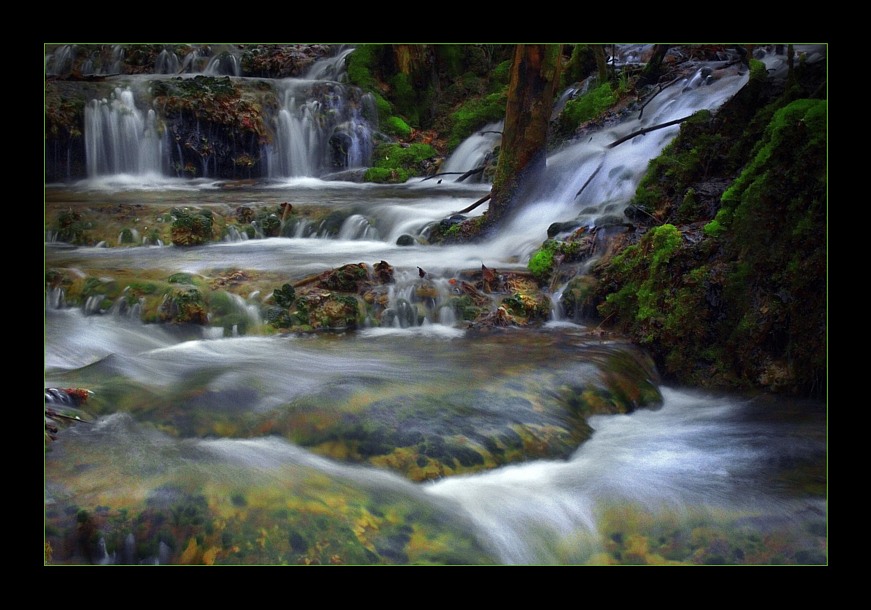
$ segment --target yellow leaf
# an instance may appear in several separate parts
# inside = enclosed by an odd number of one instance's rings
[[[179,559],[179,563],[188,565],[197,563],[199,549],[195,538],[191,538],[186,548]]]
[[[203,563],[206,565],[214,565],[215,560],[218,552],[219,551],[218,547],[211,547],[203,553]]]

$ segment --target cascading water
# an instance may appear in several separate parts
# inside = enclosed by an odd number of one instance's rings
[[[372,148],[372,130],[367,116],[375,116],[373,100],[358,89],[342,83],[345,59],[354,49],[343,49],[336,56],[315,62],[303,79],[285,79],[276,83],[279,93],[281,107],[275,119],[275,138],[272,144],[265,147],[269,177],[273,179],[319,176],[325,173],[368,166],[371,160]]]
[[[556,459],[537,458],[524,453],[549,444],[555,421],[527,419],[559,404],[559,422],[576,421],[579,402],[604,405],[613,397],[591,382],[635,366],[611,357],[636,353],[629,344],[592,337],[579,325],[469,332],[448,305],[461,270],[524,269],[530,252],[541,244],[551,223],[565,221],[600,227],[622,213],[647,165],[678,131],[677,127],[652,132],[611,148],[607,145],[640,128],[683,116],[699,105],[713,109],[745,82],[739,73],[710,82],[701,74],[661,94],[636,118],[549,155],[547,170],[497,237],[475,244],[436,246],[402,236],[422,237],[425,228],[482,196],[487,186],[430,181],[378,186],[313,180],[250,189],[132,190],[117,199],[156,209],[207,204],[228,219],[242,202],[271,207],[292,200],[295,212],[308,206],[340,212],[330,228],[305,219],[275,239],[229,231],[226,240],[192,248],[89,247],[52,243],[46,250],[46,267],[107,284],[142,277],[112,304],[95,283],[89,300],[70,308],[61,287],[46,290],[45,388],[87,388],[94,391],[82,411],[101,415],[61,431],[45,453],[45,506],[47,563],[107,563],[392,563],[396,564],[827,563],[825,405],[753,401],[725,394],[700,394],[660,386],[662,408],[591,417],[592,435]],[[383,291],[385,328],[247,336],[242,325],[256,325],[273,289],[348,263],[389,261],[395,281]],[[165,290],[173,273],[194,273],[197,286],[210,286],[213,312],[218,284],[227,303],[208,325],[142,323],[140,313]],[[47,205],[104,204],[110,195],[86,193],[73,185],[47,191]],[[482,464],[478,474],[460,475],[450,469],[474,463],[477,442],[509,460]],[[263,291],[238,295],[229,270],[245,270]],[[433,460],[447,466],[413,482],[393,469],[430,468]],[[455,440],[451,454],[442,439]]]
[[[97,177],[110,174],[162,175],[166,169],[168,144],[166,137],[161,135],[157,125],[154,111],[149,109],[145,114],[136,107],[133,92],[128,88],[116,88],[111,99],[92,100],[85,109],[85,134],[88,177]]]
[[[445,161],[438,173],[465,173],[483,166],[487,161],[495,148],[501,142],[503,121],[486,125],[461,143]],[[469,177],[465,180],[473,183],[481,181],[481,173]]]

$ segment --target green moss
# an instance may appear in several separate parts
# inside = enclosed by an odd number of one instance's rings
[[[403,183],[409,179],[412,175],[408,170],[400,169],[390,169],[386,168],[370,167],[364,173],[363,177],[364,181],[378,183]]]
[[[449,116],[448,121],[449,126],[448,149],[452,150],[477,130],[489,123],[502,120],[504,116],[507,99],[507,86],[497,92],[481,97],[472,98],[463,103]]]
[[[750,80],[755,81],[765,80],[767,77],[767,68],[763,62],[755,59],[750,59],[749,66],[750,64]]]
[[[408,117],[411,122],[415,124],[419,124],[420,117],[417,109],[417,99],[418,95],[413,86],[410,76],[401,72],[397,72],[390,80],[390,84],[392,88],[392,97],[396,106],[397,111]]]
[[[557,249],[557,242],[553,240],[547,240],[539,249],[534,252],[529,261],[527,266],[529,271],[540,281],[546,280],[551,274],[553,270],[554,260],[554,255]]]
[[[281,288],[277,289],[273,292],[273,298],[278,306],[284,308],[288,308],[292,306],[296,298],[295,291],[292,285],[285,283]]]
[[[58,241],[74,244],[87,244],[89,240],[87,230],[90,228],[89,223],[83,220],[82,215],[78,212],[71,209],[62,212],[58,216],[56,228]]]
[[[674,219],[680,222],[692,222],[709,219],[699,201],[694,185],[707,180],[723,171],[725,154],[730,144],[729,136],[717,132],[717,127],[710,112],[702,109],[682,124],[680,134],[665,148],[660,156],[650,162],[648,169],[640,183],[632,203],[650,215],[660,220]]]
[[[491,93],[496,93],[509,85],[510,73],[512,61],[506,60],[497,65],[490,74],[491,82],[490,86],[492,90]]]
[[[204,210],[198,212],[177,208],[172,211],[175,218],[171,228],[171,235],[172,243],[177,246],[192,246],[201,245],[212,240],[212,215],[210,211]]]
[[[424,175],[427,170],[427,164],[438,156],[437,152],[431,145],[418,143],[404,145],[398,144],[382,144],[376,147],[373,157],[373,166],[365,172],[364,179],[373,182],[405,182],[409,177]]]
[[[402,118],[395,116],[390,116],[379,124],[384,133],[404,139],[408,138],[411,133],[411,128]]]
[[[703,229],[706,236],[711,237],[718,237],[726,231],[725,227],[715,218],[715,219],[706,224]]]
[[[558,119],[558,131],[566,135],[571,134],[580,124],[594,119],[598,117],[615,104],[619,97],[618,93],[610,83],[602,83],[597,87],[578,97],[568,101]]]

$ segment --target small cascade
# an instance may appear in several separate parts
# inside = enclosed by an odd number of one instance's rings
[[[119,297],[115,301],[107,313],[119,318],[128,318],[132,320],[140,320],[145,298],[143,297],[136,299],[130,299],[130,286],[127,286]]]
[[[203,72],[204,75],[211,76],[231,76],[240,77],[242,72],[240,55],[239,50],[228,46],[228,48],[220,50],[212,56]]]
[[[235,225],[228,225],[226,234],[224,237],[224,241],[229,242],[235,242],[244,241],[248,240],[248,235],[244,232],[240,232]]]
[[[61,286],[47,289],[46,298],[47,307],[51,309],[62,309],[66,307],[65,292]]]
[[[82,308],[85,315],[92,315],[101,314],[105,312],[102,306],[105,299],[104,295],[92,295],[87,298]]]
[[[395,282],[390,288],[388,294],[388,306],[382,314],[381,323],[382,327],[409,328],[433,324],[452,325],[456,322],[456,316],[449,302],[451,293],[449,278],[439,278],[420,277],[420,272],[410,271],[397,271],[394,276]]]
[[[364,216],[357,214],[353,214],[346,219],[337,235],[337,239],[344,240],[380,240],[378,229],[371,225],[369,220]]]
[[[163,174],[168,164],[168,143],[158,128],[155,112],[151,109],[144,113],[136,107],[133,92],[128,88],[117,88],[110,99],[92,100],[85,109],[85,147],[89,177],[113,174],[129,174],[136,175]]]
[[[502,135],[503,121],[489,124],[462,142],[445,161],[439,171],[451,173],[453,172],[462,173],[478,168],[486,164],[495,148],[501,143]],[[474,183],[481,182],[481,173],[468,177],[464,182]]]
[[[372,152],[372,128],[367,117],[373,116],[374,105],[370,95],[363,95],[358,88],[344,84],[344,59],[354,49],[344,49],[334,57],[316,61],[305,77],[284,79],[276,83],[281,107],[274,119],[274,143],[264,146],[269,178],[316,177],[329,172],[365,167],[370,164]]]
[[[175,74],[179,73],[181,69],[182,61],[175,52],[170,48],[165,48],[159,53],[155,62],[154,73],[157,74]]]

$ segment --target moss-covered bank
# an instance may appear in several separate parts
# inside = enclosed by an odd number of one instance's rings
[[[827,337],[827,103],[824,97],[826,73],[817,66],[798,66],[785,82],[772,81],[755,61],[749,84],[715,115],[701,113],[683,125],[679,136],[652,165],[627,213],[636,225],[635,232],[622,236],[614,255],[603,258],[593,272],[598,281],[592,301],[607,326],[627,334],[650,351],[667,377],[695,385],[749,387],[801,394],[824,395],[826,387]]]

